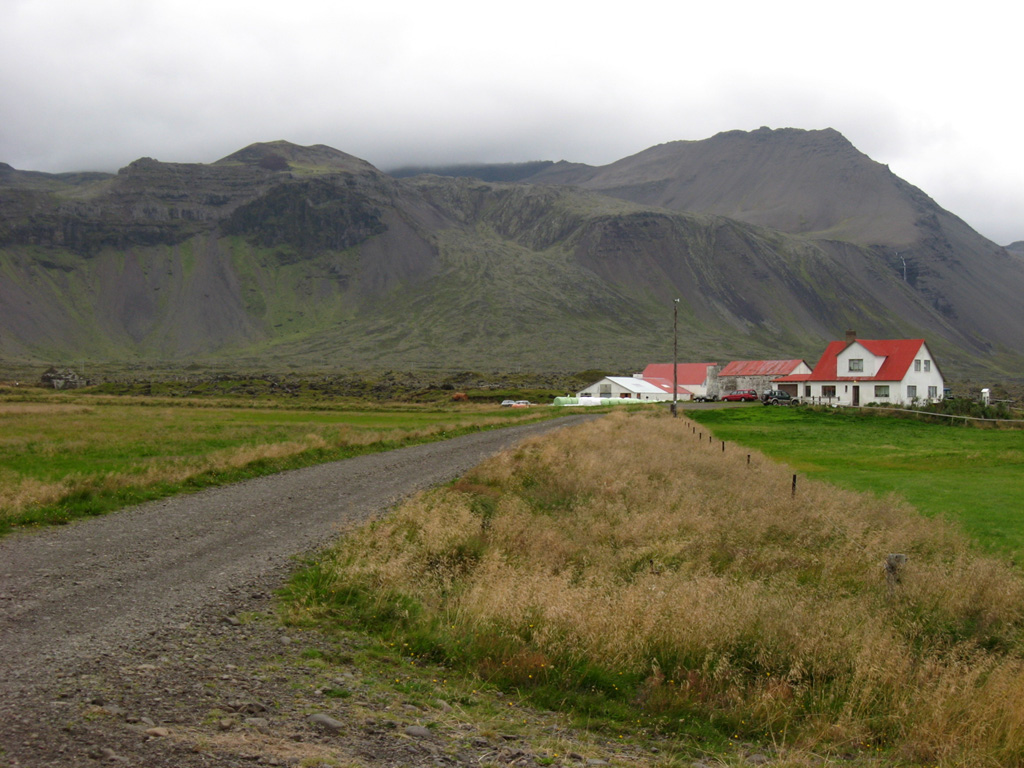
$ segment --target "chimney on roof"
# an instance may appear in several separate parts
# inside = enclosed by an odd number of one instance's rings
[[[854,342],[857,338],[856,331],[852,329],[846,330],[845,340],[847,344]]]

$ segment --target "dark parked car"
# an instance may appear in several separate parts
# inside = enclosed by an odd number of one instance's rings
[[[784,391],[778,390],[768,390],[761,395],[761,402],[765,405],[785,405],[796,404],[798,401],[792,398],[790,394]]]
[[[759,399],[755,390],[738,390],[727,394],[720,398],[724,401],[746,401],[753,402]]]
[[[718,400],[718,396],[713,394],[707,394],[703,395],[696,395],[692,398],[694,402],[715,402]]]

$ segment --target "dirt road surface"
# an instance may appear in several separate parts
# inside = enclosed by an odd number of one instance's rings
[[[343,526],[376,516],[417,490],[453,479],[491,455],[525,438],[568,426],[582,416],[492,431],[294,471],[152,503],[64,527],[10,536],[0,541],[0,766],[76,766],[102,763],[153,766],[232,765],[338,765],[338,749],[353,763],[368,765],[475,764],[490,746],[485,738],[439,745],[418,731],[387,733],[372,725],[373,702],[365,700],[360,722],[308,723],[309,702],[291,703],[285,683],[260,671],[256,662],[282,652],[291,640],[274,621],[243,624],[234,617],[245,612],[267,612],[271,596],[295,565],[295,556],[312,552],[336,537]],[[199,733],[212,712],[222,715],[212,736]]]

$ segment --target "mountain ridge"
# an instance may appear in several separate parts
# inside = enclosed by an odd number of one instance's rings
[[[922,198],[934,205],[923,193],[892,174],[888,167],[871,160],[834,129],[811,131],[762,128],[751,132],[725,131],[703,141],[676,141],[658,145],[589,172],[576,168],[549,170],[525,180],[532,183],[565,183],[623,198],[676,210],[688,210],[717,214],[794,234],[900,248],[908,246],[914,239],[912,204]],[[834,208],[834,195],[827,193],[841,183],[845,189],[841,217]]]
[[[524,181],[489,181],[433,174],[394,178],[359,158],[320,144],[305,148],[283,141],[254,143],[211,164],[165,163],[142,157],[113,175],[64,177],[0,168],[0,356],[58,361],[72,354],[100,359],[188,361],[226,358],[279,366],[327,362],[339,366],[440,367],[632,368],[666,354],[672,298],[681,297],[682,352],[700,357],[815,357],[824,342],[854,327],[863,335],[924,337],[956,367],[1019,373],[1024,327],[1016,291],[1024,291],[1024,258],[987,241],[915,188],[860,153],[838,131],[763,130],[720,134],[702,142],[668,142],[599,169],[567,163],[544,164]],[[875,238],[864,227],[868,180],[877,179],[886,217]],[[810,188],[829,205],[804,206]],[[746,178],[751,195],[737,196],[738,178]],[[773,208],[754,205],[774,193]]]

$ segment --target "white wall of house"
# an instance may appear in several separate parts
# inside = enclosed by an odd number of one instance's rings
[[[677,400],[688,400],[695,396],[706,396],[708,392],[708,388],[705,381],[705,384],[688,383],[684,385],[681,381],[679,386],[684,386],[688,389],[688,394],[680,393]],[[667,393],[669,399],[671,399],[671,395]]]
[[[922,347],[922,354],[915,358],[915,362],[900,384],[902,401],[906,404],[910,404],[914,402],[934,402],[942,399],[944,388],[944,379],[935,362],[927,353],[927,347]]]
[[[884,358],[877,358],[869,351],[858,343],[852,343],[837,356],[837,376],[842,377],[860,376],[873,377],[878,373],[879,369],[884,362]]]
[[[800,399],[838,405],[865,405],[869,403],[890,404],[903,404],[900,398],[901,382],[863,381],[837,381],[835,382],[812,382],[799,385]]]

